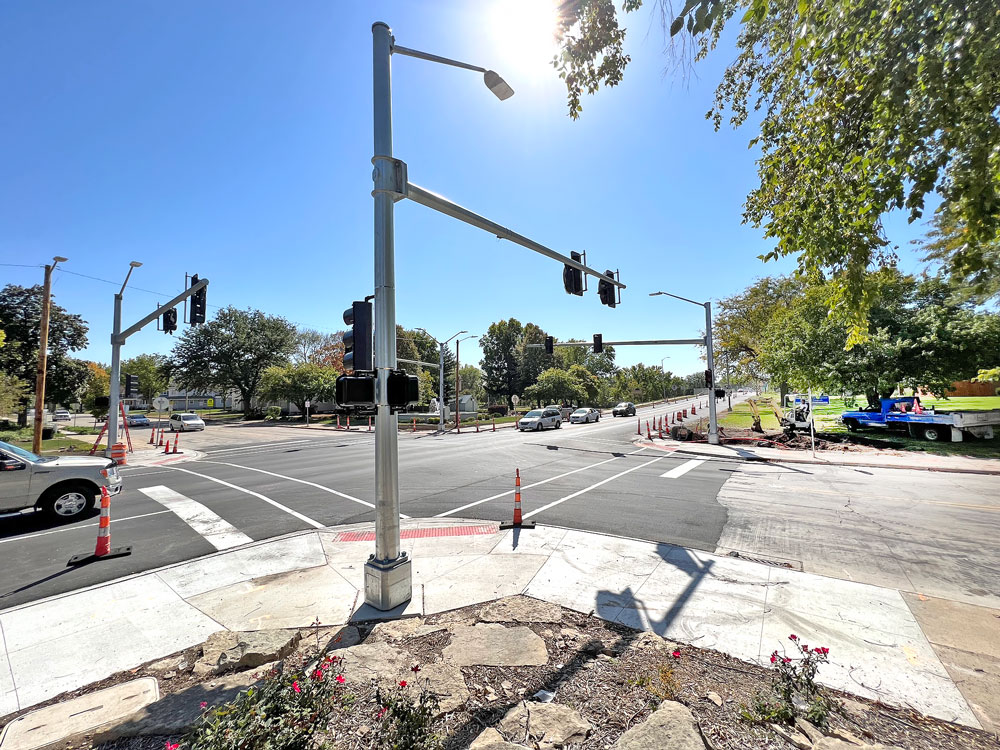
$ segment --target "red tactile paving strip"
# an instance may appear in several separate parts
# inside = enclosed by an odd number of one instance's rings
[[[495,534],[498,530],[498,525],[482,525],[478,526],[465,526],[437,527],[418,529],[408,529],[402,530],[400,535],[401,539],[444,537]],[[374,531],[357,531],[355,532],[339,532],[333,541],[337,542],[348,542],[375,541],[375,535]]]

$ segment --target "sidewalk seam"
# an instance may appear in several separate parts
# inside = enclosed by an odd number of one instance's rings
[[[179,601],[195,610],[217,624],[220,630],[230,631],[231,629],[219,622],[216,618],[205,612],[189,601],[184,597],[166,581],[160,576],[158,571],[152,575],[165,586],[172,593],[177,597]]]
[[[18,707],[17,710],[21,710],[20,700],[17,683],[13,673],[10,657],[10,653],[6,644],[6,639],[3,627],[2,619],[0,619],[0,644],[2,644],[4,655],[7,661],[8,672],[10,676],[15,701]]]

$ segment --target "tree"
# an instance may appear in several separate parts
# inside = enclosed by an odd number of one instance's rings
[[[750,142],[760,150],[757,187],[748,195],[743,218],[776,242],[764,260],[794,254],[808,279],[826,273],[828,302],[849,325],[848,346],[864,339],[866,313],[875,300],[865,286],[869,265],[892,262],[880,220],[888,210],[905,209],[911,222],[921,217],[928,194],[936,193],[957,225],[968,229],[961,264],[974,268],[1000,228],[1000,125],[996,109],[1000,96],[1000,18],[994,0],[894,0],[805,0],[775,3],[769,0],[688,0],[675,17],[669,2],[659,3],[672,38],[675,60],[683,62],[682,44],[694,43],[696,60],[704,57],[731,23],[739,26],[738,53],[720,81],[709,117],[718,130],[725,116],[736,128],[759,116],[761,130]],[[582,0],[567,5],[562,24],[564,53],[553,61],[568,88],[570,116],[580,116],[580,94],[619,83],[629,59],[622,51],[625,31],[619,27],[613,0]],[[640,7],[643,0],[624,0],[623,9],[628,13]]]
[[[569,370],[570,377],[576,382],[582,395],[581,399],[592,404],[596,403],[600,392],[600,379],[582,365],[573,365]]]
[[[296,331],[295,348],[291,358],[295,364],[303,364],[310,363],[333,368],[343,373],[343,332],[331,333],[324,333],[310,328],[301,328]]]
[[[150,403],[154,398],[163,394],[169,386],[168,360],[165,356],[157,354],[141,354],[123,361],[120,368],[122,381],[121,385],[124,386],[126,375],[136,375],[139,379],[139,392],[146,403]]]
[[[110,371],[108,367],[95,362],[85,362],[87,371],[80,397],[82,406],[96,418],[104,416],[108,411],[107,407],[96,408],[96,398],[109,395],[110,385]]]
[[[424,367],[418,374],[418,381],[419,403],[423,405],[429,405],[431,400],[437,396],[437,392],[434,388],[433,381],[429,371]]]
[[[436,340],[423,331],[415,329],[406,329],[397,324],[397,357],[414,360],[418,362],[440,363],[440,348]],[[445,347],[444,355],[445,388],[444,393],[445,401],[450,403],[454,397],[455,355],[449,347]],[[405,363],[399,363],[399,368],[419,377],[422,372],[428,372],[434,396],[438,395],[438,383],[440,376],[440,367],[430,368],[425,365]]]
[[[773,326],[761,357],[761,365],[772,375],[802,388],[810,386],[865,395],[870,405],[877,405],[879,398],[889,397],[897,387],[920,388],[943,395],[954,381],[972,378],[1000,349],[1000,315],[976,311],[972,304],[957,301],[941,279],[918,279],[893,269],[882,269],[866,280],[877,294],[870,312],[872,332],[866,341],[846,351],[846,332],[827,314],[829,286],[810,288]]]
[[[499,321],[491,324],[485,335],[479,340],[484,355],[481,360],[484,386],[488,393],[505,396],[505,401],[519,392],[520,378],[518,363],[518,348],[523,331],[523,325],[513,317],[506,321]]]
[[[921,243],[924,254],[924,260],[939,263],[943,273],[961,297],[983,303],[1000,296],[1000,234],[980,248],[971,248],[967,241],[969,233],[968,228],[954,218],[946,211],[937,211],[932,221],[932,228]]]
[[[5,344],[0,350],[0,370],[27,385],[20,404],[19,424],[26,425],[27,406],[35,388],[41,322],[42,286],[23,287],[10,284],[0,290],[0,327],[5,333]],[[46,388],[49,401],[59,402],[78,385],[82,372],[82,368],[67,356],[69,352],[84,348],[87,344],[87,324],[79,315],[71,314],[53,301],[50,308]]]
[[[483,374],[481,370],[474,365],[463,365],[459,368],[459,372],[461,387],[463,392],[470,395],[481,405],[485,403],[486,399],[486,394],[483,384]]]
[[[516,350],[516,356],[521,390],[535,383],[540,374],[544,371],[555,366],[556,362],[554,355],[547,354],[543,346],[539,347],[531,347],[529,344],[544,345],[547,334],[538,326],[529,322],[523,328]]]
[[[248,413],[259,393],[264,373],[268,367],[287,364],[296,344],[296,329],[283,318],[268,315],[258,310],[240,310],[231,306],[219,311],[215,319],[202,325],[188,328],[174,346],[170,360],[171,374],[179,384],[188,389],[201,389],[237,390],[240,394],[244,413]]]
[[[541,373],[534,384],[524,389],[524,398],[540,404],[571,402],[578,401],[586,397],[586,393],[578,381],[569,371],[556,368],[550,368]]]
[[[0,372],[0,416],[5,416],[15,411],[22,402],[28,389],[27,383],[14,377],[6,373]]]
[[[303,363],[271,366],[264,371],[260,387],[260,397],[268,401],[289,402],[295,405],[303,415],[306,410],[305,401],[317,402],[330,401],[334,398],[338,370],[307,362]]]

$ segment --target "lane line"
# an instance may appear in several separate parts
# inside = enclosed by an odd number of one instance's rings
[[[257,468],[244,466],[220,461],[207,460],[201,463],[214,463],[244,470],[253,471],[261,473],[282,479],[307,485],[365,506],[372,509],[376,508],[374,504],[361,499],[341,492],[320,484],[305,480]],[[411,517],[400,513],[400,517],[404,519],[408,519]]]
[[[618,460],[618,456],[585,466],[536,482],[523,486],[522,490],[542,485],[570,475],[614,461]],[[512,489],[507,491],[482,499],[436,515],[433,517],[445,517],[478,505],[510,495],[514,494],[515,490]],[[646,449],[641,447],[639,450],[633,451],[625,455],[633,455]]]
[[[52,530],[27,534],[4,539],[0,539],[0,544],[42,536],[85,528],[98,526],[99,521],[92,523],[66,527]],[[125,521],[163,514],[171,512],[168,510],[163,510],[119,518],[111,518],[111,524],[118,523]]]
[[[523,515],[523,519],[527,519],[543,511],[586,493],[620,477],[670,456],[660,456],[642,464],[630,468],[590,486],[559,499]]]
[[[305,443],[311,441],[307,439],[292,440],[266,444],[249,444],[249,445],[203,451],[207,455],[226,452],[255,449]]]
[[[318,522],[266,496],[256,492],[208,475],[203,474],[179,467],[175,466],[168,467],[173,471],[178,471],[193,475],[222,485],[250,495],[258,498],[269,504],[318,529],[325,528],[325,525]]]
[[[704,459],[692,459],[660,475],[661,478],[669,478],[673,479],[678,478],[700,465],[706,462]]]
[[[252,538],[242,532],[204,505],[165,486],[160,485],[138,489],[143,494],[166,507],[216,548],[221,551],[229,548],[253,542]]]

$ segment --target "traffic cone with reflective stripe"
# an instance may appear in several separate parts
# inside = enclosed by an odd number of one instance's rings
[[[637,434],[641,436],[642,432],[641,431],[641,419],[637,419]]]
[[[163,447],[164,442],[163,440],[164,432],[165,430],[161,428],[159,435],[159,439],[157,445],[157,447]]]
[[[173,449],[172,453],[175,454],[179,453],[179,448],[178,450],[179,442],[179,435],[178,433],[175,437]]]
[[[101,502],[97,541],[94,553],[77,555],[71,557],[67,564],[73,566],[91,562],[102,559],[130,555],[132,551],[132,546],[110,548],[110,494],[106,486],[101,486]]]
[[[151,432],[150,440],[149,441],[149,445],[155,445],[156,439],[156,428],[154,427]]]
[[[692,416],[693,415],[697,414],[695,405],[692,405],[691,412]]]
[[[524,528],[531,529],[535,527],[535,522],[524,522],[522,518],[520,485],[521,487],[519,469],[516,469],[515,482],[515,501],[513,518],[513,522],[501,524],[499,528],[501,529]]]

